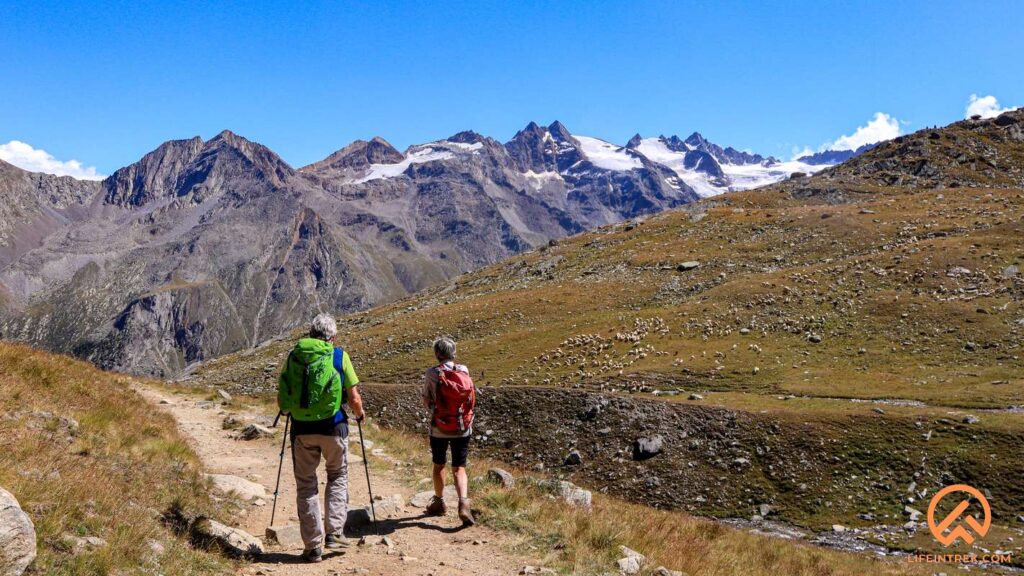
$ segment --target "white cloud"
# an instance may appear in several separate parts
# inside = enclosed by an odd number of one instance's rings
[[[892,139],[900,135],[901,131],[901,125],[900,121],[883,112],[876,112],[873,118],[863,126],[858,127],[852,135],[845,135],[840,137],[832,143],[823,147],[824,149],[841,150],[854,150],[864,145]]]
[[[48,173],[60,176],[71,176],[75,178],[87,180],[102,180],[105,176],[98,173],[95,167],[86,167],[76,160],[60,161],[42,149],[37,149],[26,143],[17,140],[13,140],[5,144],[0,144],[0,159],[27,171]]]
[[[965,118],[970,118],[975,115],[979,115],[983,118],[992,118],[1008,111],[1014,110],[1017,108],[1001,108],[996,98],[991,95],[979,97],[977,94],[971,94],[969,100],[965,113]]]
[[[816,152],[809,147],[805,146],[802,148],[794,146],[791,150],[792,150],[791,160],[796,160],[799,158],[806,156],[811,155]]]

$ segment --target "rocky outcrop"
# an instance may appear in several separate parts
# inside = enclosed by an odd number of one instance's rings
[[[0,487],[0,576],[21,576],[36,557],[36,537],[34,525],[29,517],[21,508],[18,502],[12,494]]]

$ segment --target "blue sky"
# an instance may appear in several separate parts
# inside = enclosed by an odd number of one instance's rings
[[[493,2],[441,3],[101,2],[0,2],[0,144],[16,139],[62,160],[76,159],[106,175],[169,139],[214,135],[225,127],[271,147],[295,167],[317,160],[355,139],[381,135],[400,148],[472,129],[505,141],[532,119],[545,124],[559,118],[572,132],[624,143],[631,135],[688,134],[696,129],[718,143],[789,158],[795,148],[817,148],[857,129],[882,111],[905,132],[962,118],[970,95],[994,96],[1002,106],[1023,106],[1024,2],[910,2]]]

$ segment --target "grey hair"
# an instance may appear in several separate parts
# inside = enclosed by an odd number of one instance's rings
[[[441,361],[454,360],[456,355],[456,343],[451,338],[445,337],[440,337],[435,340],[433,344],[433,349],[436,357]]]
[[[324,340],[328,340],[336,336],[338,330],[336,322],[332,316],[328,314],[323,313],[316,316],[312,322],[309,334],[310,337]]]

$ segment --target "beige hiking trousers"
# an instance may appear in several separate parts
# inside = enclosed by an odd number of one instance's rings
[[[300,524],[301,537],[307,550],[323,546],[325,534],[342,533],[348,512],[347,439],[340,436],[314,435],[297,435],[292,445],[292,455],[297,495],[297,508]],[[323,514],[320,508],[317,471],[322,456],[326,463],[327,480],[324,499],[325,503]]]

